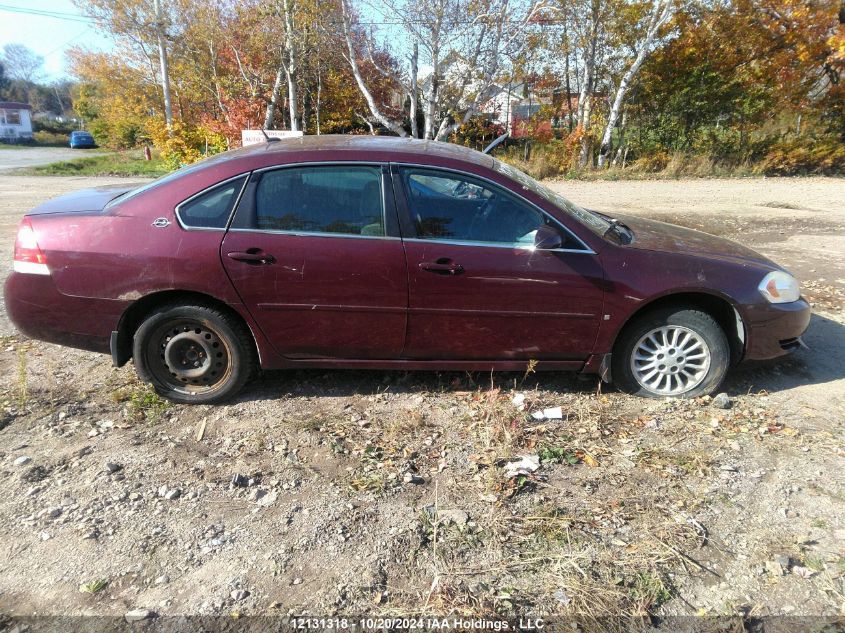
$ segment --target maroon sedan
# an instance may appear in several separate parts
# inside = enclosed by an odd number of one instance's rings
[[[478,370],[521,370],[534,360],[538,369],[599,373],[627,392],[656,397],[691,397],[714,392],[731,366],[743,359],[769,359],[798,348],[811,314],[794,278],[770,260],[736,243],[688,229],[634,217],[610,217],[578,207],[512,167],[477,152],[449,144],[393,138],[313,136],[264,144],[222,154],[137,188],[103,186],[48,201],[25,216],[18,231],[13,270],[4,287],[7,311],[21,332],[38,339],[110,354],[116,367],[133,358],[138,374],[166,398],[185,403],[214,403],[233,396],[258,369],[309,367]]]

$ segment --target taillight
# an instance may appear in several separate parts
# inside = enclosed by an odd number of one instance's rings
[[[14,251],[13,270],[21,273],[49,275],[50,272],[47,266],[47,260],[37,241],[37,236],[29,220],[25,217],[19,227]]]

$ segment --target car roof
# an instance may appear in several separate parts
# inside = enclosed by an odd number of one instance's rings
[[[477,163],[483,161],[486,167],[492,165],[492,159],[475,150],[452,143],[403,137],[362,135],[306,135],[308,136],[286,138],[266,143],[255,144],[225,153],[227,157],[240,158],[259,155],[309,152],[346,152],[382,154],[389,153],[432,156],[447,159]],[[283,156],[279,156],[280,162],[285,162]]]

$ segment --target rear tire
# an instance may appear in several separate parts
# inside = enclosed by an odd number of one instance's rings
[[[723,381],[730,363],[730,347],[726,334],[710,314],[694,308],[673,307],[654,310],[639,317],[625,328],[615,344],[612,357],[612,379],[619,389],[629,394],[654,398],[670,397],[677,398],[692,398],[713,393]]]
[[[133,341],[133,357],[137,373],[141,379],[152,384],[157,393],[171,401],[187,404],[212,404],[222,402],[236,395],[250,378],[257,367],[257,359],[252,339],[245,327],[233,316],[217,309],[200,305],[167,304],[151,312],[136,331]]]

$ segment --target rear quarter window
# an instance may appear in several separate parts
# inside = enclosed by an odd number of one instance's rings
[[[182,225],[186,228],[202,228],[225,229],[233,208],[236,203],[247,177],[243,176],[216,186],[199,194],[180,204],[177,208],[177,215]]]

